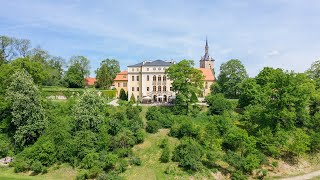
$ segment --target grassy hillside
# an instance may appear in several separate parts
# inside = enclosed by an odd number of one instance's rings
[[[27,180],[31,179],[36,180],[57,180],[55,179],[64,180],[75,179],[76,175],[76,170],[75,170],[70,166],[66,164],[61,164],[63,165],[57,166],[58,165],[49,168],[48,171],[48,173],[44,174],[32,175],[31,172],[21,173],[15,173],[13,172],[13,168],[10,167],[0,166],[0,179],[11,180]]]
[[[159,145],[163,139],[167,137],[169,141],[170,150],[173,150],[175,146],[179,144],[179,140],[175,138],[170,137],[167,135],[169,131],[168,129],[160,129],[158,133],[154,134],[148,134],[144,142],[144,143],[135,146],[133,149],[134,154],[141,158],[142,162],[142,166],[135,166],[129,167],[127,171],[121,175],[126,179],[130,180],[141,179],[147,179],[151,180],[162,179],[188,179],[192,177],[198,177],[196,178],[206,177],[205,173],[201,173],[189,174],[178,167],[177,163],[175,162],[161,163],[159,160],[162,150]],[[175,169],[175,172],[171,174],[168,174],[165,172],[167,168],[170,168]]]

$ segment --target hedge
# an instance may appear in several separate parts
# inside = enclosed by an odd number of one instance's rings
[[[116,97],[117,90],[100,90],[101,93],[102,91],[102,95],[108,98],[109,99]]]
[[[42,95],[46,97],[51,96],[64,96],[68,98],[75,95],[78,96],[78,95],[82,95],[86,89],[87,88],[70,88],[51,86],[53,87],[43,87],[42,90]],[[102,93],[101,94],[105,97],[109,99],[116,97],[116,95],[117,91],[115,90],[96,90]]]

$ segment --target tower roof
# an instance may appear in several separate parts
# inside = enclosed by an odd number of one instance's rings
[[[206,38],[205,53],[205,54],[202,58],[201,56],[201,61],[214,61],[214,60],[209,54],[209,49],[207,37]]]

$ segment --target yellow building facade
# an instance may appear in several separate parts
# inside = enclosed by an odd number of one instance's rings
[[[127,77],[127,79],[122,78],[123,72],[119,73],[116,78],[114,84],[118,92],[118,97],[121,87],[121,83],[127,82],[126,92],[128,92],[128,99],[129,101],[132,95],[138,101],[149,100],[153,102],[168,102],[171,98],[175,98],[175,93],[172,89],[171,81],[167,77],[165,73],[166,69],[172,65],[176,63],[176,62],[172,60],[168,61],[160,60],[155,60],[153,61],[144,61],[137,64],[132,65],[128,66]],[[210,87],[215,81],[215,77],[213,73],[214,65],[214,60],[209,54],[209,47],[206,39],[205,51],[205,55],[201,57],[200,62],[200,68],[196,68],[201,71],[204,76],[204,87],[200,96],[205,97],[210,93]],[[119,84],[116,83],[120,83],[120,87]]]

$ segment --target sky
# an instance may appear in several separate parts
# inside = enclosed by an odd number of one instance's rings
[[[31,40],[33,47],[39,46],[55,56],[60,56],[67,60],[73,55],[82,55],[90,59],[91,71],[91,76],[95,76],[94,71],[99,67],[102,60],[108,58],[114,58],[120,62],[121,70],[126,70],[128,65],[135,64],[145,60],[172,60],[192,59],[199,67],[199,60],[204,54],[205,39],[208,38],[210,55],[215,59],[215,71],[218,72],[221,64],[231,59],[238,59],[242,61],[251,77],[257,75],[262,68],[267,66],[303,72],[311,66],[312,62],[320,59],[320,0],[189,0],[113,0],[108,1],[98,0],[83,1],[77,0],[0,0],[0,35],[3,35]]]

